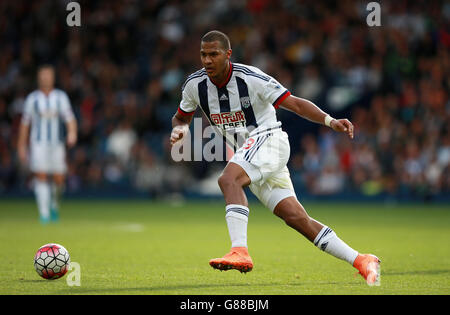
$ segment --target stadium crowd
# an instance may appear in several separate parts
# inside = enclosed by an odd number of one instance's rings
[[[57,86],[68,93],[79,124],[79,142],[68,154],[67,192],[136,190],[153,195],[183,192],[201,187],[201,183],[214,179],[224,162],[173,162],[170,155],[169,138],[171,119],[177,108],[181,95],[180,87],[187,76],[201,67],[198,53],[200,37],[209,30],[218,29],[230,35],[233,51],[232,61],[256,66],[277,79],[295,95],[311,100],[333,116],[350,118],[357,130],[352,140],[279,109],[277,113],[290,137],[291,149],[290,169],[294,184],[299,191],[313,195],[351,194],[431,197],[450,193],[450,4],[445,1],[382,1],[381,6],[381,26],[368,27],[366,1],[217,0],[203,1],[159,0],[79,1],[82,11],[80,28],[66,25],[66,1],[35,0],[0,1],[0,191],[2,195],[26,189],[30,181],[28,171],[19,165],[16,148],[18,128],[25,96],[36,88],[36,68],[43,63],[54,64],[57,75]]]

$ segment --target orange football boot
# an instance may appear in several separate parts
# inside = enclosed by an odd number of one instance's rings
[[[376,256],[369,254],[359,254],[355,260],[353,264],[354,267],[359,270],[359,274],[361,274],[366,281],[369,286],[380,286],[380,279],[381,275],[380,266],[381,261]]]
[[[253,263],[251,258],[246,247],[233,247],[228,254],[220,258],[211,259],[209,263],[214,269],[218,269],[222,271],[225,270],[235,269],[240,271],[241,273],[245,273],[251,271],[253,267]]]

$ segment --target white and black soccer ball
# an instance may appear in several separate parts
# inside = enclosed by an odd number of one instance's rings
[[[51,280],[60,278],[64,276],[67,272],[69,267],[70,261],[70,257],[68,252],[63,246],[58,244],[51,243],[42,246],[39,248],[34,258],[34,266],[37,273],[43,278]]]

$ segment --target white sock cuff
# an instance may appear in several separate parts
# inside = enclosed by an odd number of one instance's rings
[[[249,208],[241,205],[231,204],[226,206],[226,217],[234,217],[248,222]]]
[[[230,205],[226,205],[226,209],[228,212],[228,209],[235,208],[240,208],[246,210],[248,212],[249,212],[249,208],[245,206],[236,204],[228,204]]]
[[[321,244],[325,241],[336,235],[332,229],[327,226],[324,226],[320,232],[318,234],[314,240],[314,245],[320,248]]]
[[[333,230],[325,226],[319,233],[316,237],[314,241],[314,245],[318,247],[319,249],[328,253],[335,257],[346,261],[352,265],[354,261],[358,254],[359,253],[350,247],[339,238]]]

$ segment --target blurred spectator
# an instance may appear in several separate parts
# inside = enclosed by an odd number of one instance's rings
[[[122,165],[126,166],[129,162],[130,154],[131,149],[137,139],[136,134],[132,127],[131,123],[127,120],[122,120],[119,124],[116,129],[114,129],[108,137],[106,141],[106,147],[107,153],[111,153],[114,157],[118,159]]]

